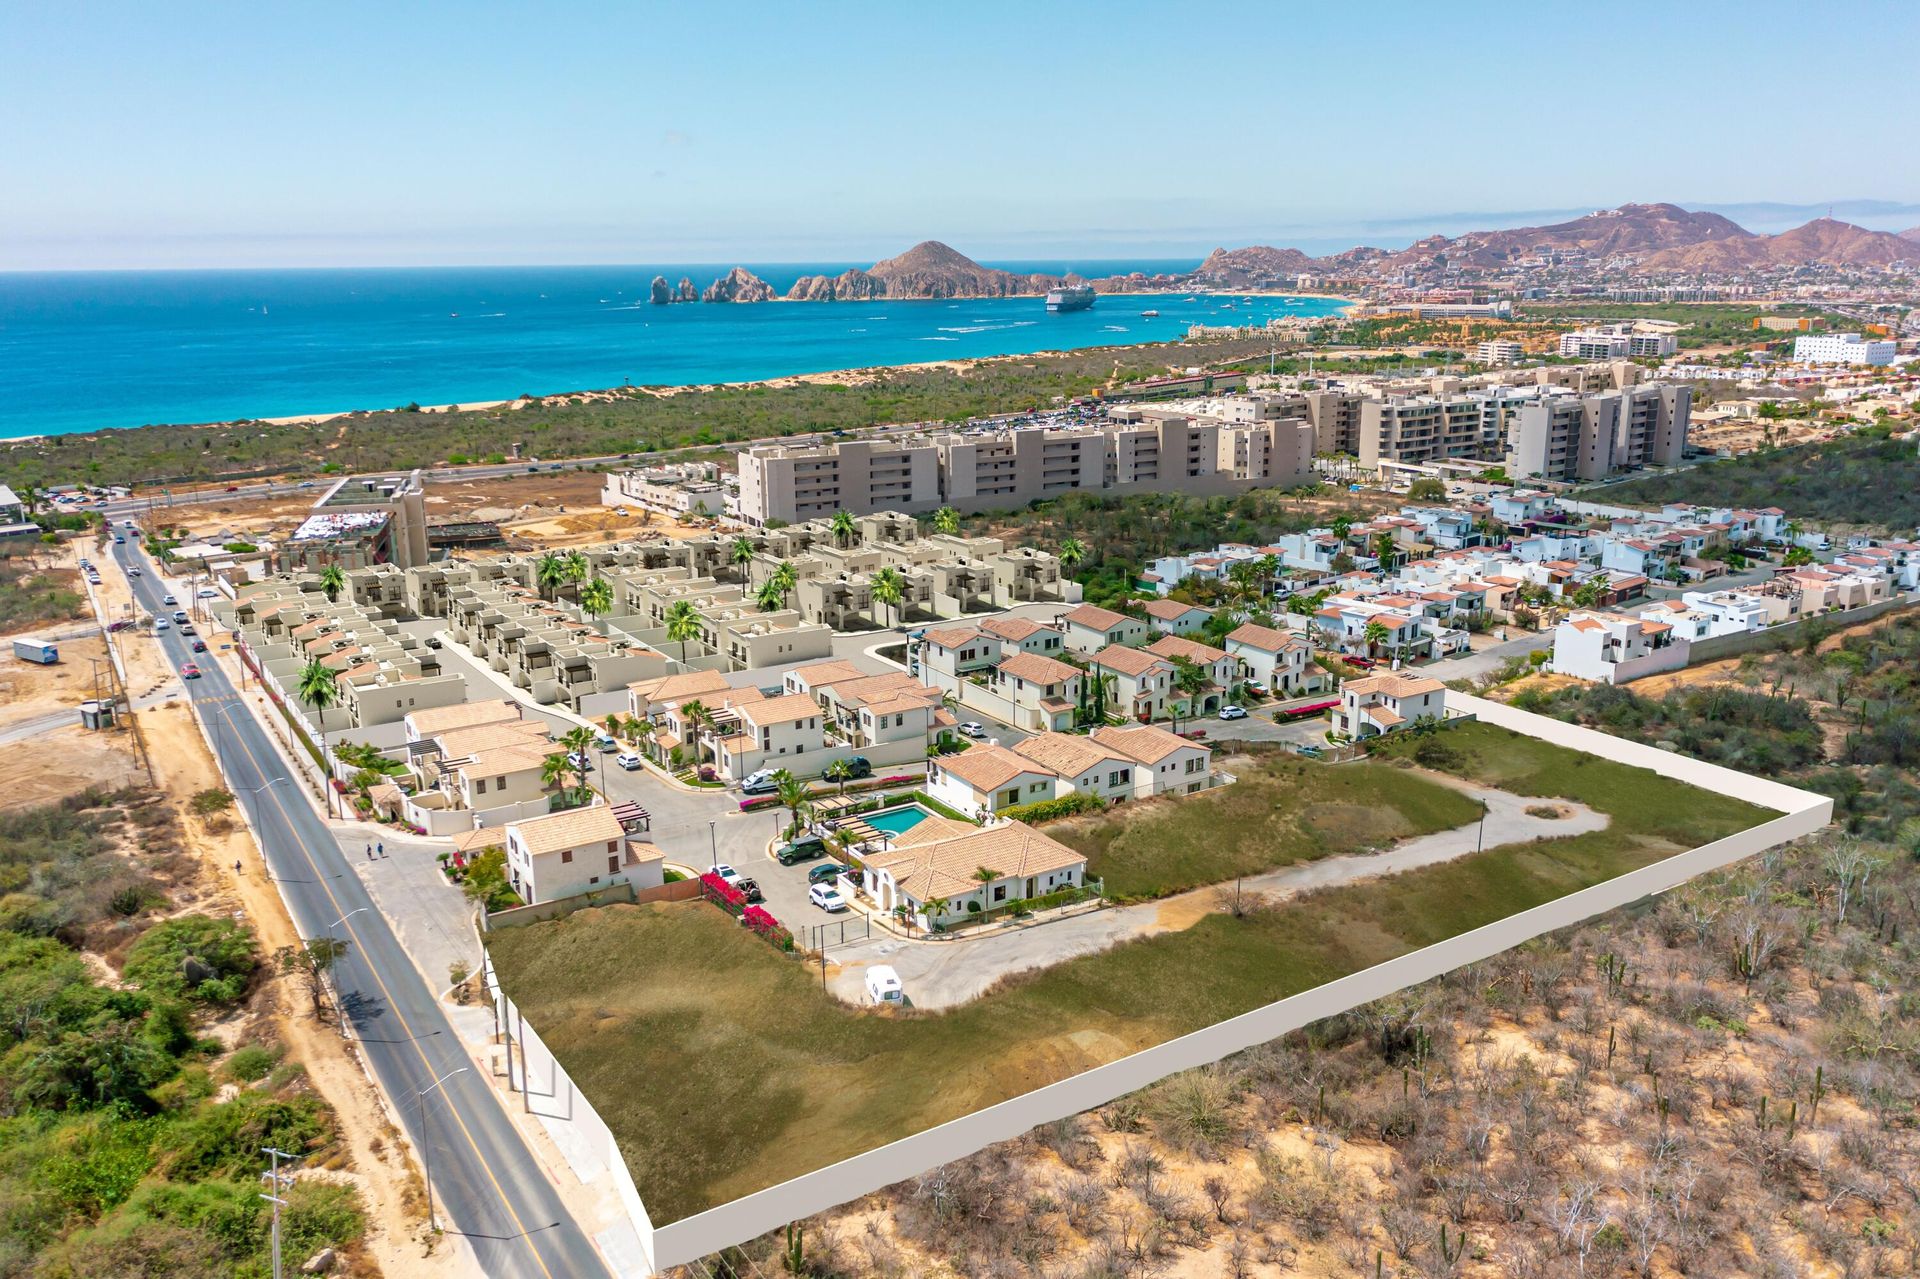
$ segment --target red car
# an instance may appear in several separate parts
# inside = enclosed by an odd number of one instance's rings
[[[207,651],[205,640],[195,639],[191,647],[193,652],[198,653],[202,653]]]
[[[196,679],[201,677],[201,671],[196,663],[189,662],[184,665],[181,670],[181,674],[184,679]]]

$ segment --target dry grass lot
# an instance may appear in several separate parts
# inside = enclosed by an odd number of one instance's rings
[[[878,1015],[842,1006],[822,991],[817,971],[780,955],[705,903],[608,907],[493,935],[491,947],[504,984],[614,1130],[655,1223],[669,1222],[1437,941],[1757,823],[1771,814],[1742,803],[1482,725],[1443,733],[1445,752],[1428,751],[1422,764],[1527,794],[1581,801],[1612,816],[1605,832],[1487,851],[1446,865],[1298,897],[1239,916],[1216,912],[1185,931],[1142,940],[1009,980],[974,1003],[937,1014]]]

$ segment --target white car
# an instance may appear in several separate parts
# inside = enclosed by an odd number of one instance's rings
[[[958,725],[958,732],[962,735],[970,738],[979,739],[985,738],[987,734],[983,724],[976,721],[969,721]]]
[[[155,618],[153,626],[156,633],[165,632],[171,630],[171,623],[165,618]]]
[[[1217,717],[1222,720],[1235,720],[1247,718],[1249,713],[1242,707],[1235,705],[1224,706],[1219,712]]]
[[[637,753],[632,751],[621,751],[616,758],[616,764],[621,768],[627,771],[634,771],[640,769],[643,765],[642,757]]]
[[[196,597],[200,599],[213,599],[218,597],[219,593],[215,588],[207,587],[202,587],[196,593]]]
[[[577,772],[588,772],[592,770],[592,757],[583,751],[571,751],[567,756],[569,766]]]
[[[809,902],[830,913],[847,910],[847,903],[844,897],[833,884],[824,882],[813,885],[809,891]]]

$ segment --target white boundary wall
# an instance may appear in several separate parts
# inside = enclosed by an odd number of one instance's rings
[[[662,1227],[652,1227],[607,1128],[549,1055],[548,1096],[564,1096],[577,1117],[587,1117],[629,1209],[641,1253],[662,1269],[684,1264],[927,1171],[1034,1128],[1097,1107],[1181,1071],[1197,1068],[1463,966],[1482,961],[1541,935],[1568,927],[1821,829],[1832,817],[1829,798],[1468,695],[1449,694],[1449,707],[1485,722],[1776,810],[1781,817],[1187,1035]],[[622,1276],[650,1273],[623,1267],[610,1258]]]

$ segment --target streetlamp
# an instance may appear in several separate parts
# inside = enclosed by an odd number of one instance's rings
[[[1477,843],[1476,852],[1484,851],[1484,826],[1488,811],[1488,801],[1482,796],[1481,801],[1482,812],[1478,827]]]
[[[332,931],[347,919],[371,909],[370,907],[361,907],[348,911],[330,924],[324,932],[329,941],[333,940]]]
[[[710,819],[709,822],[712,869],[717,871],[717,844],[716,819]]]
[[[430,1163],[430,1142],[427,1132],[427,1113],[424,1102],[425,1096],[437,1089],[450,1078],[468,1071],[470,1067],[459,1067],[442,1076],[416,1094],[422,1133],[421,1140],[421,1150],[431,1230],[438,1231],[433,1200]]]

